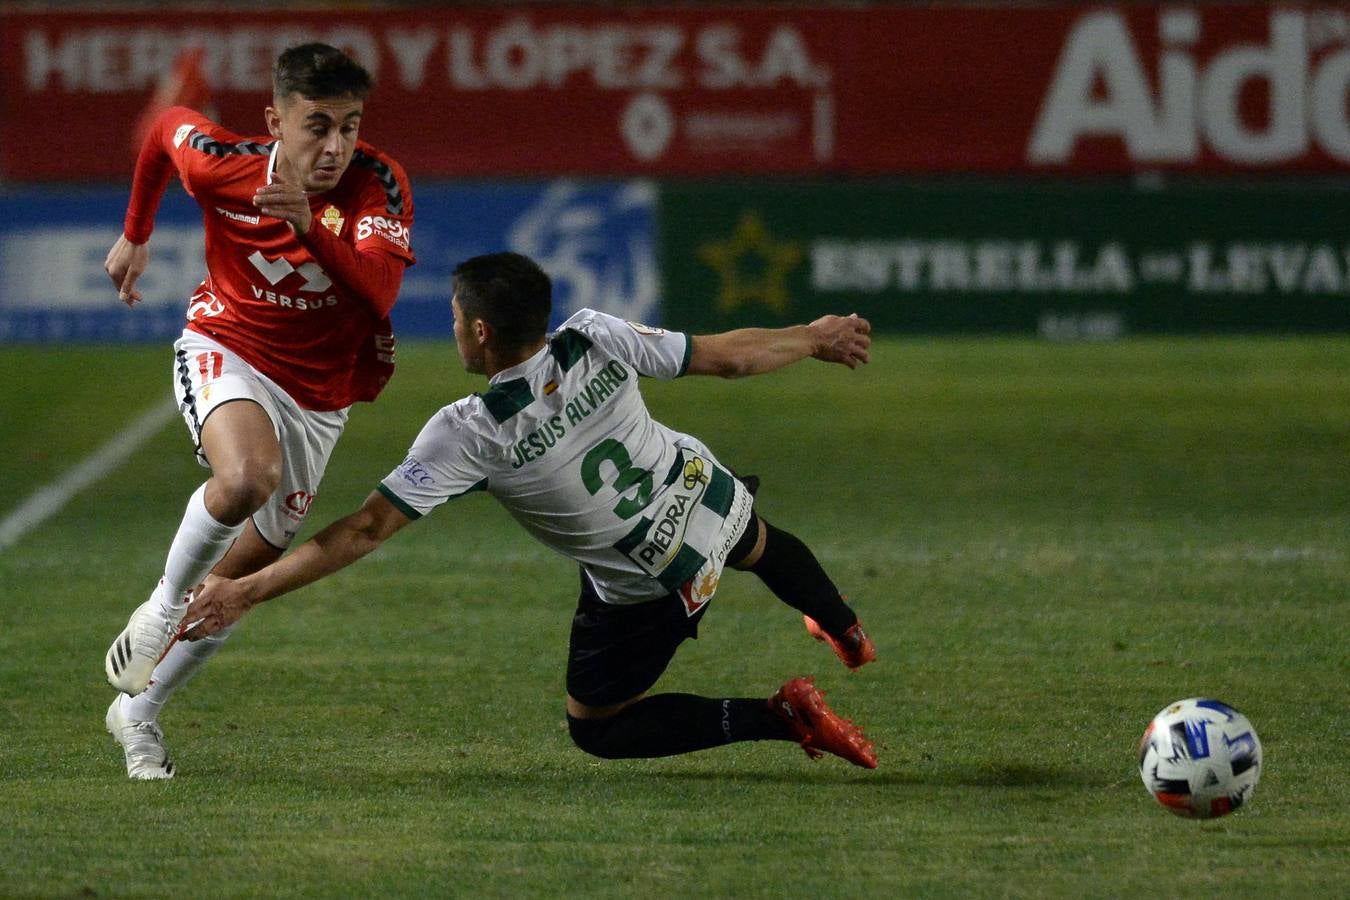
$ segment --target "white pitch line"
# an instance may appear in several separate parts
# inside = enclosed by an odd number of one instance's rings
[[[156,404],[115,435],[94,453],[67,472],[56,481],[37,490],[23,504],[0,521],[0,554],[59,511],[79,492],[106,476],[121,465],[142,445],[162,429],[178,411],[173,404]]]

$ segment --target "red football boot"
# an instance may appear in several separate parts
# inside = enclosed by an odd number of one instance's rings
[[[808,616],[804,616],[804,622],[807,630],[816,640],[826,642],[830,645],[836,654],[850,670],[855,670],[876,658],[875,646],[858,621],[849,628],[841,639],[836,639],[828,634],[815,620]]]
[[[811,678],[799,677],[786,682],[768,701],[772,711],[790,726],[808,756],[815,760],[828,752],[861,767],[872,769],[877,767],[877,758],[872,745],[860,729],[849,720],[842,718],[829,708],[821,691],[815,687]]]

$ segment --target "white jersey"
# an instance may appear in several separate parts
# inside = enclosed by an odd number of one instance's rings
[[[654,421],[639,394],[638,375],[669,379],[684,374],[692,350],[689,336],[635,324],[585,308],[568,319],[537,355],[492,377],[489,389],[440,409],[423,428],[403,462],[383,480],[378,489],[407,515],[417,518],[450,499],[478,489],[488,491],[538,540],[584,567],[602,600],[616,604],[643,602],[669,593],[680,593],[691,616],[713,596],[727,555],[749,522],[752,497],[699,440]]]

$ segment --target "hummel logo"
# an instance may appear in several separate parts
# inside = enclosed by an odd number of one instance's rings
[[[237,221],[252,225],[258,225],[260,222],[260,216],[249,215],[235,212],[219,207],[214,207],[217,212],[230,220]]]

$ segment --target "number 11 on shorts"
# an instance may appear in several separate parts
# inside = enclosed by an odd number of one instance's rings
[[[206,382],[220,377],[222,373],[223,359],[222,354],[213,351],[198,354],[196,358],[198,363],[202,381]]]

